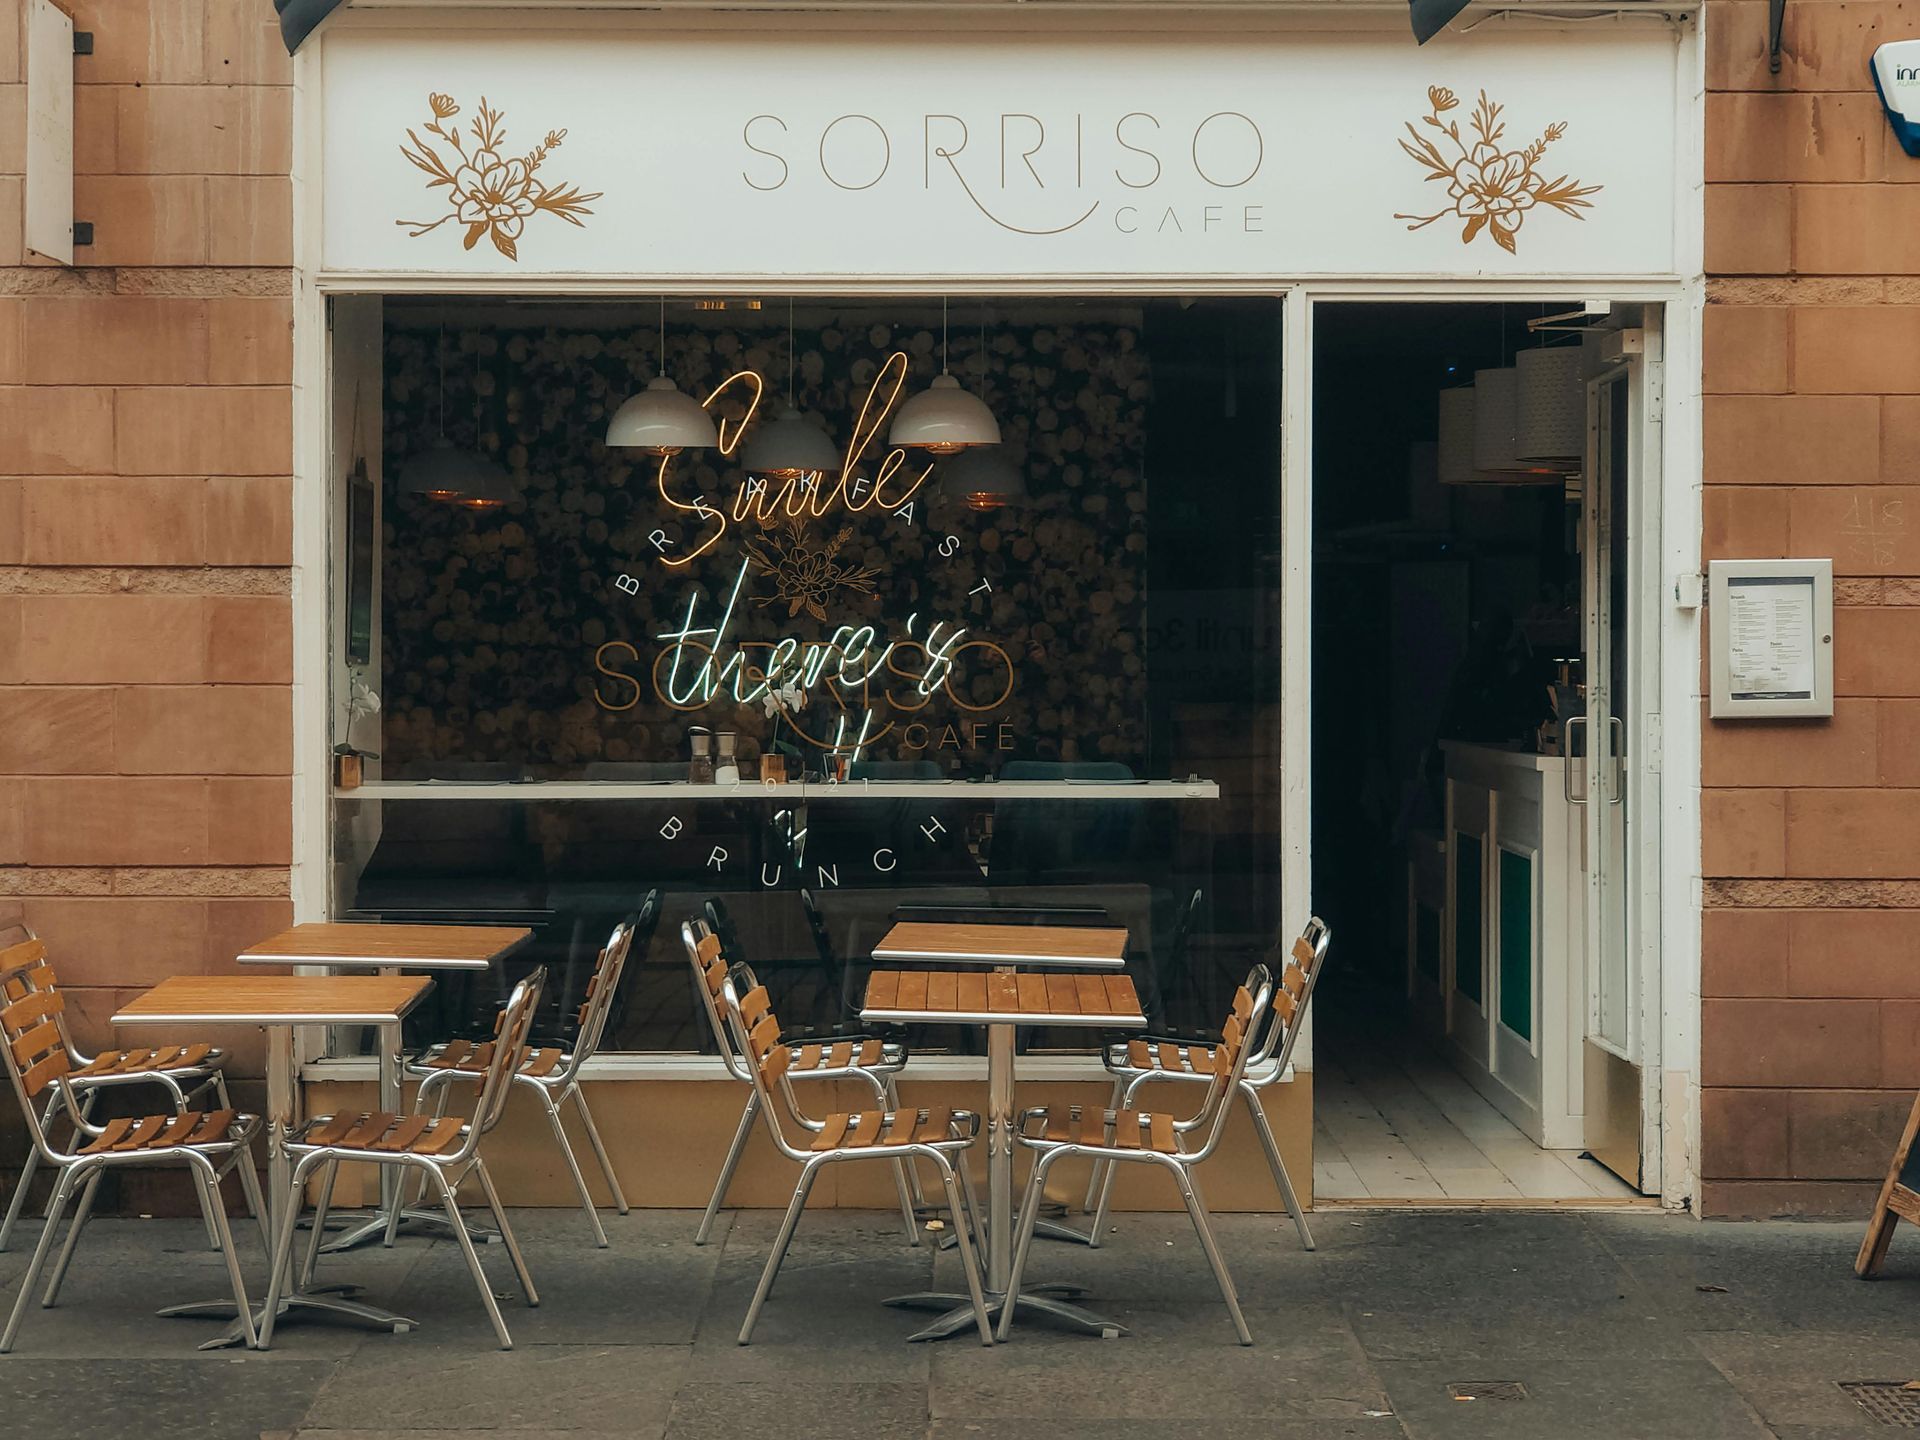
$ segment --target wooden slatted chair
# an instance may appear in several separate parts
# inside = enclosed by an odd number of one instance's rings
[[[39,941],[31,938],[0,953],[0,1046],[8,1076],[25,1117],[34,1156],[58,1172],[48,1213],[0,1343],[0,1353],[10,1351],[27,1304],[68,1204],[78,1189],[80,1199],[41,1303],[53,1307],[79,1239],[91,1215],[100,1180],[110,1168],[182,1165],[193,1175],[207,1225],[224,1256],[245,1339],[254,1342],[250,1308],[232,1236],[219,1196],[220,1181],[236,1169],[257,1215],[264,1215],[251,1143],[261,1128],[259,1118],[225,1107],[209,1112],[183,1109],[92,1124],[76,1081],[78,1070],[62,1024],[64,1003]],[[53,1145],[44,1117],[54,1109],[41,1098],[51,1090],[76,1131],[73,1145],[64,1150]]]
[[[1243,1346],[1253,1342],[1192,1173],[1217,1150],[1233,1102],[1277,994],[1269,970],[1256,965],[1236,999],[1218,1045],[1211,1047],[1211,1074],[1204,1103],[1192,1119],[1180,1120],[1168,1113],[1072,1106],[1055,1113],[1043,1107],[1023,1112],[1016,1132],[1019,1144],[1036,1154],[1022,1207],[1007,1296],[997,1337],[1004,1342],[1008,1335],[1049,1169],[1066,1157],[1086,1157],[1110,1165],[1094,1227],[1101,1234],[1110,1200],[1112,1166],[1123,1162],[1156,1165],[1168,1171],[1175,1180]]]
[[[769,1295],[816,1177],[825,1166],[842,1162],[877,1161],[893,1165],[897,1177],[906,1160],[924,1157],[941,1175],[982,1344],[992,1344],[978,1257],[970,1235],[970,1217],[977,1214],[964,1156],[980,1132],[977,1114],[935,1108],[883,1108],[857,1113],[833,1113],[816,1123],[797,1110],[788,1082],[796,1056],[765,1001],[765,989],[755,984],[743,994],[739,985],[753,979],[743,966],[722,978],[719,1000],[739,1055],[745,1057],[759,1112],[778,1151],[801,1166],[801,1174],[738,1336],[738,1343],[746,1346]]]
[[[62,1002],[55,998],[52,1018],[70,1065],[65,1087],[51,1087],[39,1116],[41,1128],[51,1136],[62,1113],[90,1121],[95,1100],[105,1091],[133,1085],[153,1085],[165,1091],[175,1113],[186,1113],[209,1093],[218,1110],[232,1109],[223,1072],[228,1055],[210,1044],[194,1043],[104,1051],[89,1058],[73,1043]],[[32,965],[34,974],[14,980],[0,1001],[12,1001],[32,990],[59,996],[54,971],[38,938],[26,926],[7,926],[0,934],[17,933],[22,940],[0,952],[0,969]],[[0,1253],[7,1250],[40,1160],[37,1149],[30,1148],[0,1227]],[[83,1139],[86,1132],[70,1125],[69,1150]],[[24,960],[27,946],[40,946],[37,963]],[[68,1096],[80,1102],[78,1112],[66,1112]],[[217,1248],[217,1239],[209,1227],[208,1244]],[[255,1213],[260,1225],[265,1226],[264,1212]]]
[[[750,1086],[747,1100],[694,1242],[705,1244],[761,1109],[760,1093],[753,1083],[756,1072],[734,1040],[721,1005],[721,990],[731,970],[741,974],[745,994],[756,1011],[754,1024],[763,1024],[772,1014],[765,989],[745,966],[730,966],[719,936],[701,920],[690,920],[682,924],[682,937],[694,974],[694,983],[729,1075]],[[828,1036],[784,1035],[790,1053],[782,1081],[858,1079],[872,1086],[882,1110],[900,1110],[895,1078],[907,1063],[908,1051],[903,1045],[871,1035],[838,1033]],[[911,1245],[920,1244],[915,1209],[919,1185],[904,1157],[896,1166],[897,1187]],[[807,1118],[796,1104],[793,1108],[798,1123],[817,1130],[821,1123]]]
[[[618,923],[598,956],[577,1015],[577,1031],[572,1047],[546,1046],[530,1047],[511,1080],[537,1096],[567,1165],[599,1248],[609,1244],[593,1198],[566,1132],[561,1108],[569,1098],[574,1102],[619,1214],[629,1214],[629,1208],[579,1082],[581,1067],[598,1051],[640,917],[637,911]],[[424,1112],[430,1098],[437,1099],[435,1115],[444,1115],[452,1081],[463,1078],[478,1082],[488,1067],[497,1041],[475,1042],[457,1039],[432,1048],[406,1069],[421,1080],[415,1107]],[[388,1228],[397,1224],[400,1197],[396,1193]],[[504,1010],[496,1019],[496,1035],[504,1018]]]
[[[518,1064],[525,1059],[527,1039],[547,972],[540,967],[515,985],[485,1069],[473,1118],[346,1111],[312,1119],[288,1141],[287,1152],[295,1161],[290,1193],[297,1197],[314,1171],[321,1171],[318,1201],[301,1274],[302,1287],[311,1283],[340,1161],[399,1166],[418,1172],[438,1194],[503,1350],[513,1343],[455,1198],[467,1177],[477,1178],[519,1280],[526,1305],[538,1306],[538,1294],[478,1147],[481,1140],[499,1122]],[[276,1238],[259,1348],[269,1348],[301,1206],[289,1203]]]
[[[1306,1250],[1316,1246],[1259,1096],[1263,1089],[1291,1081],[1291,1054],[1330,945],[1330,931],[1317,915],[1309,920],[1282,963],[1271,1023],[1249,1060],[1238,1089],[1260,1140],[1277,1187]],[[1131,1109],[1141,1088],[1158,1081],[1212,1082],[1217,1041],[1187,1037],[1138,1036],[1110,1041],[1102,1056],[1114,1082],[1110,1108]],[[1097,1163],[1089,1184],[1087,1209],[1105,1211],[1103,1191],[1111,1190],[1111,1168]],[[1098,1245],[1105,1228],[1097,1222],[1088,1243]],[[1239,1006],[1248,992],[1243,988],[1235,1000]]]

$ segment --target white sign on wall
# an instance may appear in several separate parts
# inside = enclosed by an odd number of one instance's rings
[[[331,272],[708,277],[1507,275],[1655,276],[1673,272],[1676,46],[1666,28],[1647,25],[1574,38],[1562,31],[1481,39],[1431,52],[1388,38],[1262,37],[1242,42],[1044,37],[923,41],[903,37],[339,32],[324,40],[324,267]]]

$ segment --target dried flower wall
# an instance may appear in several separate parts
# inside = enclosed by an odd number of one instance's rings
[[[609,413],[659,371],[657,330],[390,324],[386,341],[382,748],[388,777],[428,774],[441,762],[503,761],[544,777],[577,774],[589,763],[682,759],[689,724],[742,731],[750,754],[774,724],[760,706],[718,701],[692,712],[665,703],[651,670],[692,597],[710,624],[744,564],[747,572],[731,635],[768,644],[781,635],[825,642],[842,623],[902,637],[909,617],[967,627],[969,640],[946,687],[920,698],[910,678],[885,673],[859,694],[814,690],[792,727],[818,741],[870,710],[874,758],[938,761],[944,770],[981,771],[1015,758],[1118,761],[1142,774],[1146,751],[1146,437],[1151,373],[1131,316],[1090,312],[1067,323],[994,323],[983,358],[971,333],[955,332],[953,371],[1000,419],[1006,455],[1025,469],[1031,502],[985,513],[935,493],[940,465],[910,511],[827,514],[796,527],[737,522],[713,550],[680,570],[667,567],[649,535],[682,529],[655,489],[654,461],[603,445]],[[821,312],[799,330],[794,380],[800,409],[819,415],[842,447],[877,371],[896,348],[910,357],[909,395],[939,373],[938,332]],[[764,312],[736,325],[718,315],[668,329],[666,373],[697,399],[741,368],[766,376],[769,402],[786,387],[786,329]],[[402,492],[392,477],[442,432],[457,445],[482,450],[512,472],[522,496],[501,510],[476,512]],[[709,450],[675,461],[674,493],[729,503],[745,476]],[[877,443],[862,458],[870,476],[886,451]]]

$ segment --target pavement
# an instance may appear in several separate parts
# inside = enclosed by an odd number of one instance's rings
[[[1215,1221],[1257,1343],[1240,1348],[1184,1215],[1120,1215],[1101,1250],[1037,1242],[1031,1276],[1087,1286],[1090,1305],[1131,1328],[1121,1339],[1082,1337],[1022,1322],[1008,1345],[984,1350],[971,1334],[931,1345],[905,1342],[921,1317],[878,1304],[888,1294],[960,1284],[954,1253],[905,1247],[896,1215],[826,1210],[808,1214],[750,1348],[734,1338],[779,1217],[749,1210],[726,1218],[707,1247],[691,1244],[696,1216],[681,1212],[604,1213],[613,1246],[596,1251],[578,1211],[517,1211],[514,1218],[544,1303],[502,1302],[517,1348],[500,1352],[453,1245],[417,1239],[323,1259],[319,1279],[362,1283],[367,1298],[416,1317],[421,1328],[398,1336],[310,1323],[281,1329],[271,1352],[197,1351],[212,1323],[154,1317],[158,1304],[221,1294],[222,1273],[193,1220],[99,1220],[87,1232],[57,1309],[30,1307],[13,1355],[0,1358],[0,1434],[63,1440],[535,1440],[731,1440],[766,1435],[864,1440],[1157,1440],[1199,1434],[1284,1440],[1345,1436],[1836,1440],[1889,1433],[1841,1385],[1920,1378],[1920,1236],[1902,1230],[1882,1279],[1863,1284],[1850,1273],[1859,1225],[1709,1224],[1648,1211],[1327,1211],[1311,1217],[1321,1248],[1304,1254],[1283,1217],[1223,1216]],[[515,1289],[503,1250],[481,1251],[498,1293]],[[1455,1399],[1454,1388],[1518,1382],[1514,1398]],[[11,1305],[28,1257],[0,1255],[6,1305]],[[253,1281],[265,1270],[252,1231],[241,1230]]]

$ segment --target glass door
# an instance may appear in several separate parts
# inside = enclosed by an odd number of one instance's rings
[[[1637,1188],[1641,1182],[1640,996],[1629,859],[1642,817],[1633,813],[1634,773],[1642,758],[1633,659],[1634,541],[1638,514],[1636,392],[1643,379],[1641,362],[1629,359],[1601,371],[1588,385],[1588,446],[1582,501],[1584,666],[1587,685],[1584,786],[1573,793],[1584,802],[1582,873],[1585,894],[1587,1014],[1583,1067],[1586,1144],[1591,1154]]]

